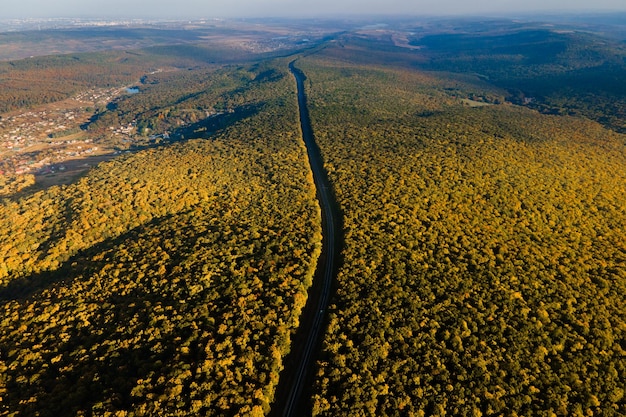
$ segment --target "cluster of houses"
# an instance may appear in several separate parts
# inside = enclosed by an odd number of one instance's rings
[[[81,132],[80,127],[93,113],[89,107],[110,102],[124,92],[124,88],[111,88],[109,89],[95,89],[79,93],[64,105],[47,106],[44,110],[29,111],[18,114],[0,116],[0,175],[27,174],[44,175],[66,170],[63,161],[100,154],[107,150],[107,146],[97,146]],[[119,143],[133,143],[137,130],[137,123],[134,121],[124,125],[108,127],[111,135]],[[147,137],[149,145],[170,139],[168,132]]]
[[[100,89],[102,88],[82,92],[76,95],[65,108],[58,107],[54,109],[49,108],[0,117],[0,171],[2,175],[34,173],[41,174],[64,170],[64,166],[60,163],[64,160],[91,155],[99,151],[99,147],[91,145],[91,139],[83,139],[74,137],[73,133],[79,132],[79,126],[91,116],[89,107],[94,106],[98,103],[109,103],[124,90],[119,88]],[[116,134],[130,135],[136,129],[133,124],[113,128]],[[56,161],[57,165],[52,164]]]
[[[109,88],[107,89],[99,88],[82,92],[75,96],[74,99],[82,103],[90,104],[97,103],[106,103],[110,102],[120,94],[120,88]]]
[[[68,129],[68,124],[72,124],[77,114],[75,111],[58,112],[45,110],[36,112],[32,111],[27,112],[16,115],[0,120],[0,149],[14,150],[17,151],[40,143],[43,138],[50,134]]]
[[[55,139],[54,135],[73,129],[77,129],[81,118],[84,118],[84,111],[77,109],[66,109],[62,110],[52,110],[30,111],[2,118],[0,122],[0,169],[6,173],[24,174],[29,173],[39,173],[50,169],[51,156],[60,161],[94,153],[98,150],[98,146],[93,146],[90,139],[83,140],[74,138],[63,139],[61,138]]]

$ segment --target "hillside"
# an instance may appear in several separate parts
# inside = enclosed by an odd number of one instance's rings
[[[484,81],[465,82],[457,75],[409,70],[402,66],[363,65],[366,59],[377,62],[377,50],[363,51],[347,42],[301,60],[299,64],[308,77],[308,93],[313,128],[345,219],[345,248],[318,373],[313,408],[313,415],[594,415],[615,416],[624,414],[624,363],[626,272],[625,266],[626,216],[626,138],[588,120],[549,115],[509,104],[469,107],[459,98],[464,94],[482,95],[489,88]]]
[[[209,140],[198,139],[138,152],[101,164],[73,185],[51,188],[16,199],[4,199],[0,208],[1,285],[0,368],[1,412],[19,415],[184,415],[261,415],[268,411],[285,354],[290,350],[290,334],[296,329],[320,250],[320,222],[313,184],[297,122],[296,98],[282,63],[274,70],[283,75],[272,82],[256,84],[253,96],[242,83],[234,86],[244,103],[261,109],[253,115],[240,119]]]
[[[422,68],[475,74],[508,91],[507,99],[517,104],[524,104],[546,113],[575,115],[580,114],[598,121],[609,127],[626,133],[624,96],[626,91],[621,80],[626,74],[626,49],[623,42],[597,35],[586,30],[569,29],[521,28],[471,33],[461,33],[426,35],[412,40],[411,44],[419,48],[428,59]]]

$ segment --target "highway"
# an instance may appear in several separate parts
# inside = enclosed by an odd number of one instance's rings
[[[337,240],[340,233],[340,220],[337,208],[323,164],[319,149],[315,141],[309,117],[304,89],[305,74],[295,66],[295,60],[288,65],[296,81],[300,121],[303,138],[306,145],[310,165],[312,171],[322,215],[322,251],[318,263],[314,281],[300,321],[300,327],[293,341],[289,359],[285,364],[277,390],[276,400],[270,416],[280,417],[302,416],[305,409],[309,407],[306,394],[310,394],[310,371],[314,368],[316,348],[320,345],[326,313],[331,293],[332,284],[336,270],[336,261],[338,257],[339,247]]]

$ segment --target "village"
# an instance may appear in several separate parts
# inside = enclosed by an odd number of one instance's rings
[[[0,175],[8,176],[32,174],[38,177],[68,171],[84,170],[105,156],[112,156],[120,153],[119,146],[120,142],[130,143],[131,137],[135,130],[135,124],[131,123],[121,126],[109,126],[109,138],[95,137],[83,128],[89,123],[97,106],[109,103],[125,91],[124,87],[123,88],[95,89],[83,92],[70,99],[42,106],[32,110],[0,115]],[[74,161],[84,161],[79,164]]]

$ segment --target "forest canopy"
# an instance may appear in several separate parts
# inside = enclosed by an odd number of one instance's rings
[[[81,146],[109,146],[108,159],[67,185],[42,187],[34,170],[0,177],[0,416],[114,415],[119,416],[268,416],[291,345],[321,253],[321,213],[298,118],[295,84],[287,68],[292,59],[305,75],[306,100],[314,134],[342,220],[341,255],[330,306],[313,311],[326,325],[313,378],[311,406],[313,416],[626,416],[626,137],[624,133],[624,45],[581,31],[563,31],[492,21],[492,33],[447,21],[448,33],[423,33],[365,26],[312,45],[291,36],[289,44],[306,52],[273,60],[265,53],[233,55],[197,43],[135,50],[49,56],[0,63],[0,113],[31,109],[98,88],[118,91],[80,110],[81,121],[47,133],[42,141],[28,144],[7,121],[10,153],[30,168],[55,155],[57,144],[82,138]],[[259,50],[286,40],[270,30]],[[45,148],[38,161],[19,147]]]
[[[0,414],[31,415],[262,415],[268,412],[285,356],[289,351],[291,333],[296,329],[319,254],[321,239],[319,209],[297,122],[297,103],[283,63],[247,69],[250,76],[272,69],[282,76],[253,87],[242,82],[231,84],[241,104],[254,106],[262,110],[236,121],[209,139],[195,139],[135,153],[101,164],[76,183],[4,200],[0,206],[0,280],[0,305],[2,321],[0,328]]]
[[[468,106],[458,97],[487,92],[485,82],[466,83],[457,76],[362,64],[359,49],[347,43],[301,60],[299,64],[308,77],[307,90],[313,127],[345,220],[345,248],[316,381],[313,415],[593,415],[616,416],[624,414],[626,264],[626,138],[585,119],[546,115],[511,104]],[[367,51],[369,59],[376,60],[376,51]]]

